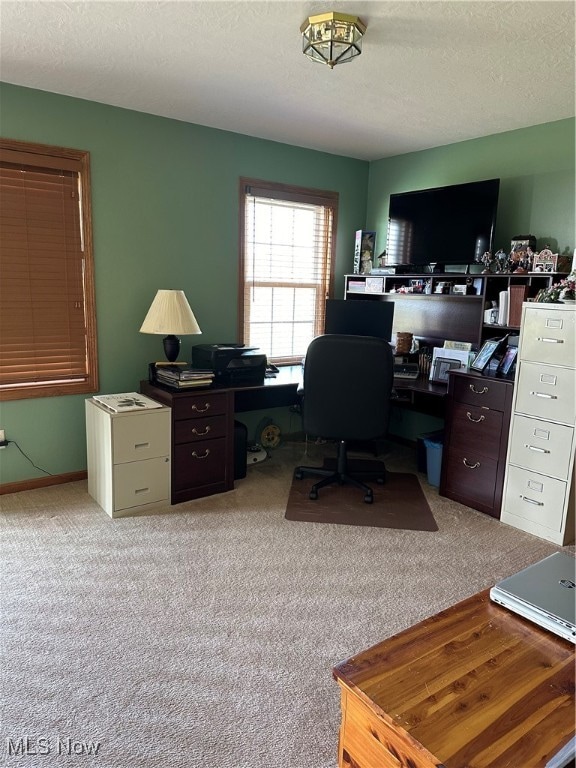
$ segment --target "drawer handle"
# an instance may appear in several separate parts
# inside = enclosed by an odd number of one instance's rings
[[[203,436],[208,434],[211,430],[211,428],[209,424],[205,429],[204,431],[200,431],[196,429],[196,427],[192,428],[192,433],[199,436]]]
[[[191,405],[191,410],[200,413],[204,413],[210,409],[210,403],[206,402],[203,408],[199,407],[195,404]]]
[[[538,501],[522,495],[519,497],[524,501],[531,504],[539,506],[544,506],[544,502]]]
[[[473,418],[470,412],[466,413],[468,419],[472,422],[475,423],[479,423],[485,420],[485,416],[483,415],[482,415],[478,418]]]
[[[467,468],[471,469],[475,469],[479,467],[480,467],[480,462],[476,462],[475,464],[469,464],[467,459],[465,458],[463,458],[463,463]]]
[[[146,443],[139,443],[134,445],[135,449],[141,449],[149,446],[149,442],[144,442]]]
[[[524,444],[524,447],[532,451],[544,454],[549,454],[551,450],[544,449],[540,447],[529,445],[531,444]]]
[[[543,393],[534,391],[530,391],[530,395],[546,399],[550,399],[553,400],[558,399],[556,395],[552,395],[547,393]]]
[[[488,392],[489,388],[485,386],[482,390],[476,390],[474,384],[470,384],[469,387],[471,391],[475,394],[479,394],[480,395],[484,394]]]
[[[142,488],[138,489],[135,490],[135,494],[140,494],[149,492],[149,488],[147,486],[146,488]]]
[[[537,337],[537,341],[547,343],[555,343],[560,344],[564,343],[564,339],[557,339],[542,337]]]
[[[192,451],[192,457],[193,457],[200,460],[207,459],[210,454],[210,449],[206,449],[204,455],[200,455],[195,452],[197,451]]]

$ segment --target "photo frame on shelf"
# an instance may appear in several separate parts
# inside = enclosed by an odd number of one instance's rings
[[[508,346],[498,366],[497,374],[503,376],[508,376],[512,371],[516,362],[518,351],[518,346]]]
[[[468,365],[469,352],[465,350],[435,347],[433,350],[429,379],[432,382],[448,384],[448,372],[451,370],[462,369],[466,369]]]
[[[459,369],[462,367],[459,361],[452,358],[437,356],[432,363],[430,375],[430,381],[437,383],[448,383],[448,374],[450,370]]]
[[[503,340],[500,339],[490,339],[485,342],[472,362],[470,366],[471,370],[478,372],[483,372],[488,365],[498,349]]]

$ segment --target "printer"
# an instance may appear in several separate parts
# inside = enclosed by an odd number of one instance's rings
[[[210,370],[215,374],[214,380],[215,386],[252,386],[261,385],[264,381],[267,363],[267,357],[256,348],[237,344],[200,344],[192,346],[192,367],[197,369]]]

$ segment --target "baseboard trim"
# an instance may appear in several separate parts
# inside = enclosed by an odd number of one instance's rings
[[[73,472],[26,480],[8,483],[0,484],[0,495],[3,495],[61,484],[87,479],[87,470],[83,471]]]

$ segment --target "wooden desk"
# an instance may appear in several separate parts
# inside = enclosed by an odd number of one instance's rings
[[[542,768],[574,736],[574,646],[491,602],[485,590],[334,667],[333,673],[341,687],[342,720],[338,754],[341,768]]]
[[[290,366],[280,370],[275,378],[267,378],[261,385],[238,387],[211,387],[178,391],[165,386],[144,381],[140,381],[140,392],[171,408],[171,503],[176,504],[186,501],[232,490],[234,486],[234,413],[271,407],[287,406],[298,402],[297,390],[301,380],[302,366]]]

